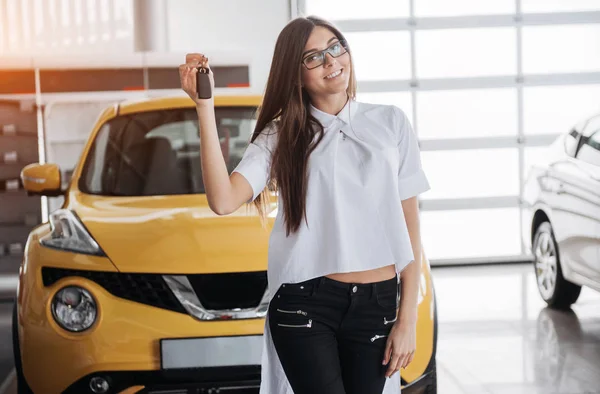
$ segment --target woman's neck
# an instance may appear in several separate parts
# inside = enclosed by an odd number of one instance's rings
[[[317,97],[311,98],[311,102],[313,106],[323,112],[331,114],[336,115],[343,109],[347,102],[349,98],[346,92],[343,93],[321,97]]]

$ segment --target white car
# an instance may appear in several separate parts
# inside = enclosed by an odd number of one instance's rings
[[[577,299],[583,285],[600,291],[600,113],[578,124],[571,130],[561,135],[549,146],[543,161],[532,167],[527,177],[524,192],[525,213],[523,222],[525,243],[533,255],[537,282],[540,294],[549,306],[559,308],[569,308]]]

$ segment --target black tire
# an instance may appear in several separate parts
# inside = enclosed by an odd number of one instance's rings
[[[18,326],[17,321],[18,317],[17,310],[17,304],[16,299],[13,306],[12,325],[12,335],[13,353],[15,370],[17,381],[17,394],[33,394],[25,379],[23,375],[22,368],[21,358],[20,353],[20,348],[18,336]]]
[[[532,246],[532,250],[534,255],[534,269],[536,276],[536,281],[538,285],[538,290],[542,298],[547,303],[549,307],[557,309],[568,309],[571,305],[577,301],[581,291],[581,286],[575,284],[565,279],[562,272],[558,246],[550,222],[543,222],[536,230]],[[537,280],[540,271],[536,268],[538,258],[535,252],[539,246],[540,240],[548,236],[552,244],[550,246],[554,248],[554,253],[556,260],[556,272],[553,276],[555,281],[554,289],[550,289],[548,294],[545,295],[543,290]]]

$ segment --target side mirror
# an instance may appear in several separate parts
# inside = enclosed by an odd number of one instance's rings
[[[55,164],[41,164],[36,163],[25,166],[21,172],[20,177],[24,187],[27,190],[28,194],[41,195],[55,197],[63,194],[61,187],[61,175],[59,166]]]

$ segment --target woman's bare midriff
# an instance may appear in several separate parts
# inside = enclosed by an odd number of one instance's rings
[[[334,280],[346,283],[371,283],[383,281],[391,279],[396,277],[395,265],[391,265],[371,270],[356,272],[331,274],[325,276]]]

